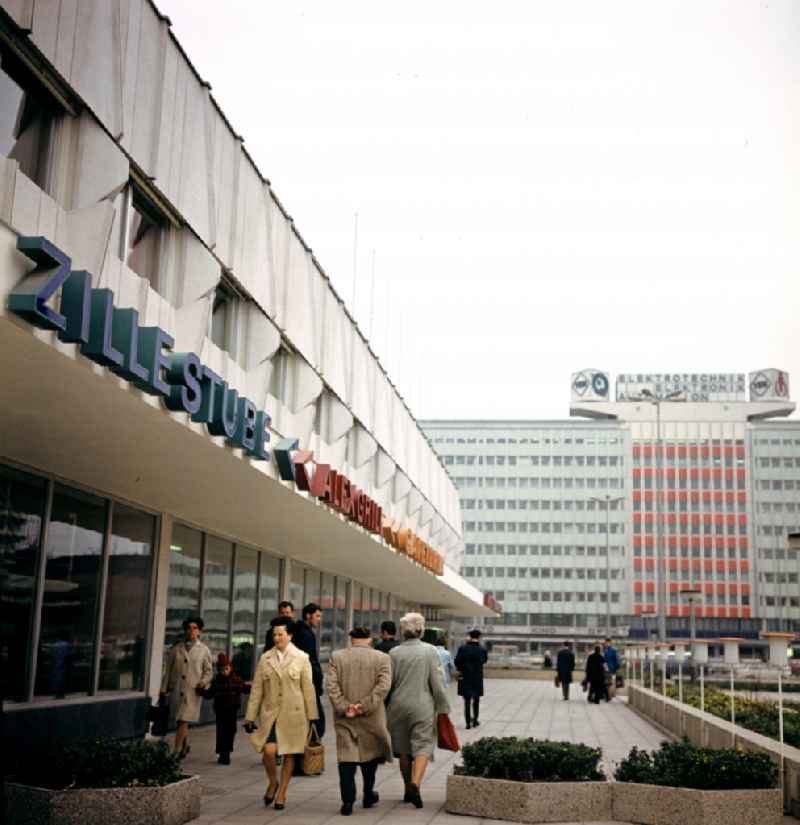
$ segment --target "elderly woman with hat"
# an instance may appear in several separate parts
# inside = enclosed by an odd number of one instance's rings
[[[170,712],[177,724],[177,729],[174,748],[181,759],[188,754],[190,749],[188,738],[189,723],[199,721],[203,696],[212,679],[213,671],[211,654],[207,646],[199,640],[204,624],[200,617],[188,617],[183,623],[184,639],[173,646],[170,651],[161,687],[161,696],[169,696]]]
[[[405,787],[404,800],[419,808],[423,806],[420,787],[428,762],[433,756],[436,739],[436,718],[438,714],[449,713],[450,705],[444,686],[439,657],[435,647],[420,640],[426,626],[424,618],[420,613],[408,613],[400,619],[401,644],[391,650],[392,680],[388,709],[388,724],[394,753],[398,756]]]
[[[308,655],[296,647],[291,641],[295,623],[287,617],[280,617],[273,625],[274,646],[262,655],[257,666],[245,717],[245,730],[251,734],[251,742],[256,751],[261,752],[268,782],[263,802],[267,806],[273,803],[276,810],[284,809],[288,785],[293,773],[296,755],[303,754],[309,733],[309,724],[318,717],[316,694],[314,688],[310,661]],[[277,755],[284,757],[279,783],[277,775]]]

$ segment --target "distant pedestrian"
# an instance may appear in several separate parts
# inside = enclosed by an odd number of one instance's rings
[[[380,799],[374,789],[377,767],[381,762],[391,761],[392,755],[384,702],[391,686],[391,661],[387,655],[371,647],[371,633],[368,627],[355,627],[350,631],[351,647],[332,654],[327,674],[327,690],[333,708],[337,745],[337,754],[342,805],[341,815],[351,816],[356,797],[355,770],[360,767],[363,780],[363,804],[365,808],[372,808]]]
[[[321,699],[324,687],[324,679],[318,653],[318,639],[315,630],[320,625],[322,616],[321,607],[315,603],[307,603],[302,610],[302,620],[296,622],[292,641],[294,646],[306,653],[310,660],[314,685],[318,706],[318,718],[315,724],[320,739],[324,736],[326,724]]]
[[[606,666],[602,651],[602,647],[599,644],[594,647],[594,652],[588,656],[586,662],[585,677],[588,688],[587,700],[599,705],[600,698],[605,698],[609,702],[609,696],[606,683]]]
[[[480,643],[481,632],[477,628],[469,631],[466,642],[457,652],[455,659],[455,666],[458,673],[458,695],[463,696],[465,721],[467,729],[479,726],[479,719],[480,699],[483,695],[484,689],[483,672],[488,656],[486,650]]]
[[[618,673],[620,669],[620,660],[616,649],[613,647],[611,638],[607,637],[604,641],[603,646],[603,652],[606,669],[606,679],[609,698],[613,698],[616,692],[618,685]]]
[[[213,668],[211,654],[207,646],[199,640],[204,624],[200,617],[188,617],[183,623],[184,639],[171,648],[161,686],[161,696],[169,696],[170,712],[177,724],[177,728],[174,749],[181,759],[189,753],[190,747],[188,739],[189,722],[198,722],[202,706],[202,697],[213,676]]]
[[[553,665],[552,659],[551,655],[549,651],[545,651],[543,658],[543,669],[551,669]]]
[[[396,639],[397,630],[395,622],[388,620],[381,623],[380,630],[381,641],[375,645],[375,649],[388,654],[393,648],[401,643]]]
[[[437,628],[426,628],[422,640],[434,646],[439,657],[442,675],[445,688],[449,688],[452,681],[456,674],[456,670],[453,658],[447,647],[447,638],[445,633],[441,630]]]
[[[403,642],[391,651],[392,685],[388,710],[388,723],[391,736],[393,753],[399,757],[401,772],[405,786],[404,801],[413,803],[416,808],[423,807],[420,788],[427,765],[433,755],[436,742],[436,722],[438,714],[449,713],[449,703],[442,679],[438,656],[434,647],[421,641],[425,625],[424,617],[418,613],[407,613],[400,621],[400,632]]]
[[[573,674],[576,664],[575,655],[572,649],[572,643],[569,641],[565,641],[562,648],[558,651],[556,661],[556,667],[558,682],[562,690],[562,696],[565,701],[569,700],[570,686],[573,680]]]
[[[295,624],[291,619],[281,617],[273,630],[275,645],[271,650],[261,656],[256,671],[246,712],[244,728],[249,733],[252,745],[262,755],[268,783],[263,803],[268,806],[274,802],[277,810],[285,808],[286,791],[292,776],[296,756],[303,754],[309,734],[309,725],[317,718],[317,705],[309,657],[291,643]],[[284,756],[279,783],[277,772],[277,755]]]
[[[234,672],[230,661],[225,653],[219,653],[217,663],[217,672],[205,693],[205,698],[212,699],[216,718],[216,750],[219,764],[229,765],[235,736],[242,695],[250,692],[250,687]]]

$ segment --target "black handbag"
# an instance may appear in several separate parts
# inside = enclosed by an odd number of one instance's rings
[[[168,731],[170,709],[167,698],[162,696],[156,705],[152,705],[148,708],[147,715],[147,721],[151,723],[150,731],[152,736],[161,737],[166,736]]]

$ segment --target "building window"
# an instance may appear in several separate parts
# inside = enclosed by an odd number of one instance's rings
[[[0,154],[17,161],[22,172],[42,190],[47,191],[51,189],[53,158],[54,135],[58,118],[63,114],[63,110],[19,58],[7,48],[0,46]]]
[[[216,346],[230,354],[232,358],[237,359],[238,328],[240,304],[240,297],[230,284],[224,278],[217,287],[214,293],[210,324],[209,337]]]
[[[162,283],[161,272],[162,247],[169,220],[135,183],[131,182],[125,190],[123,209],[123,230],[121,236],[121,252],[120,256],[130,269],[142,278],[148,281],[153,289],[164,295],[166,285]]]

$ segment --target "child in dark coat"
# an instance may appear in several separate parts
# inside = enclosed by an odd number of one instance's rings
[[[250,686],[234,673],[229,659],[225,653],[219,653],[217,663],[217,672],[210,686],[204,693],[206,698],[213,699],[216,718],[216,751],[219,756],[218,763],[225,765],[230,765],[230,754],[233,749],[233,743],[235,735],[242,694],[250,692]]]

